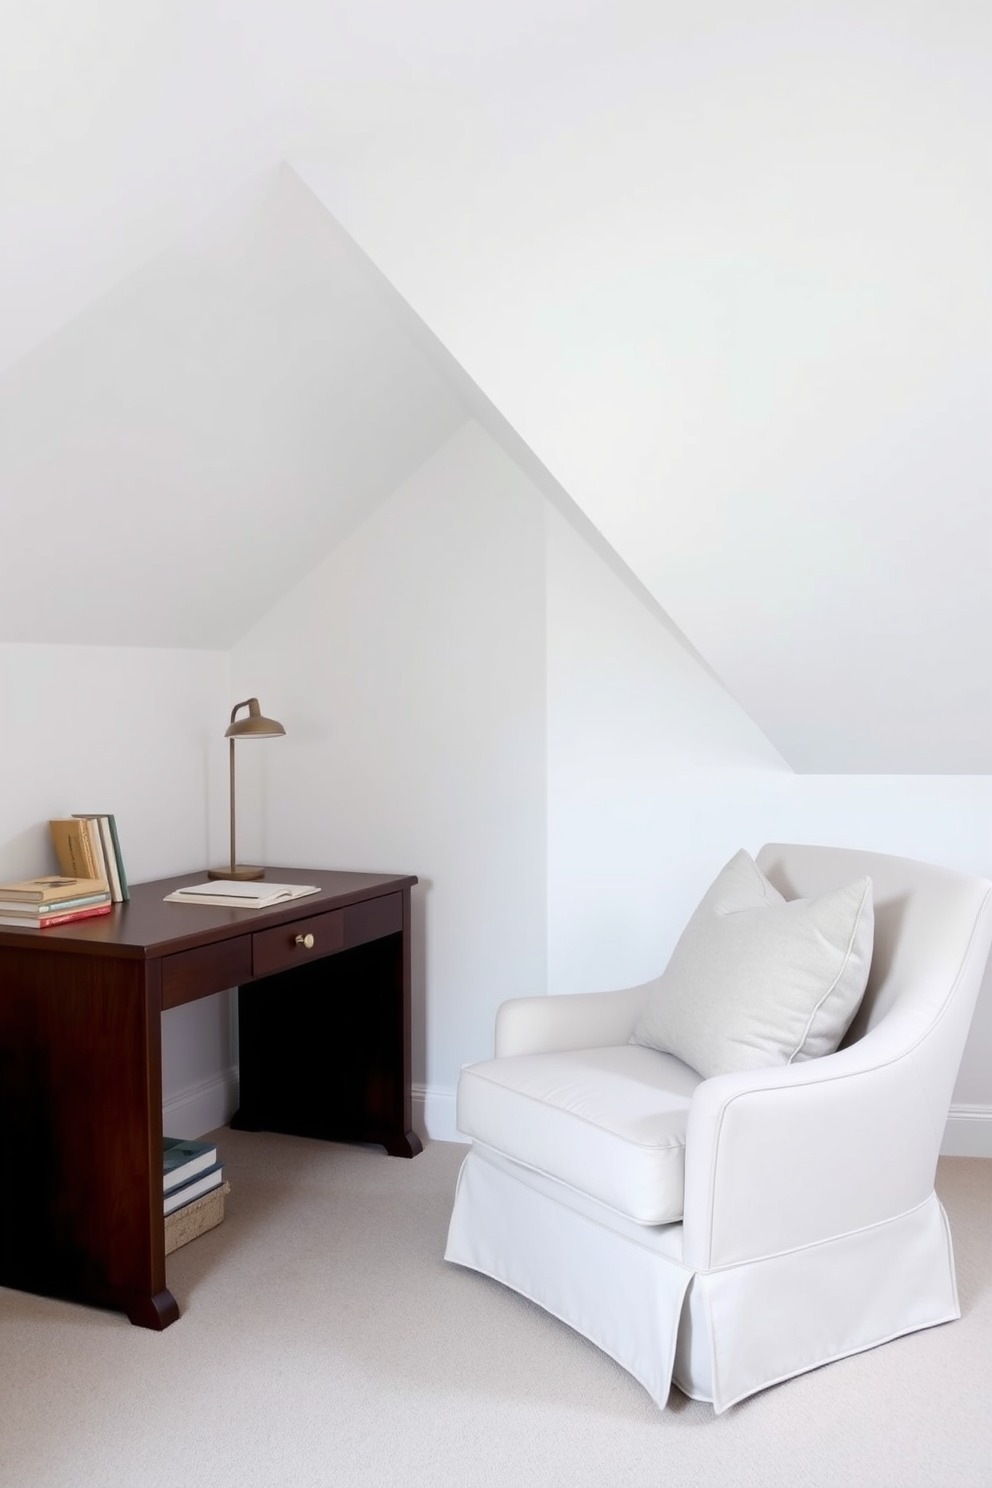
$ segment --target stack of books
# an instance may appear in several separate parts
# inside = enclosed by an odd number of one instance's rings
[[[112,814],[78,813],[69,818],[50,819],[50,831],[62,874],[102,879],[108,886],[112,903],[125,902],[130,896],[115,818]]]
[[[113,905],[107,883],[100,878],[50,875],[34,879],[0,884],[0,928],[25,927],[40,929],[109,913]]]
[[[224,1181],[222,1164],[214,1144],[166,1137],[163,1141],[163,1209],[166,1225],[166,1254],[220,1223],[223,1219],[225,1195],[229,1192],[229,1185]]]

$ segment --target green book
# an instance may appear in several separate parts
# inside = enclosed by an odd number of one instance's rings
[[[168,1193],[216,1165],[218,1160],[216,1147],[212,1144],[193,1140],[168,1138],[163,1138],[163,1192]]]
[[[129,898],[129,889],[114,815],[107,813],[107,817],[116,859],[121,888],[122,900],[126,902]]]

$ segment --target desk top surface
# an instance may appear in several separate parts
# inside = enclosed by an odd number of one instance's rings
[[[129,901],[114,905],[109,914],[39,930],[25,927],[0,928],[0,948],[26,948],[80,955],[107,955],[141,959],[157,957],[222,940],[407,889],[418,882],[416,877],[281,866],[266,868],[265,882],[319,884],[319,893],[253,910],[212,905],[188,905],[164,902],[165,895],[181,887],[206,881],[205,870],[195,870],[173,877],[131,885]]]

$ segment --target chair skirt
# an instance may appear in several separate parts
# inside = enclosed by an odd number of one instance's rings
[[[475,1143],[461,1167],[444,1258],[490,1276],[532,1300],[597,1345],[636,1378],[660,1407],[666,1405],[672,1382],[687,1396],[712,1403],[717,1413],[760,1389],[898,1336],[959,1317],[949,1228],[936,1195],[895,1219],[799,1249],[709,1271],[694,1270],[683,1262],[683,1225],[642,1226],[573,1189]]]

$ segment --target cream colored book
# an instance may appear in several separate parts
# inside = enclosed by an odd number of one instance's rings
[[[48,875],[32,879],[0,884],[0,900],[23,902],[28,905],[45,905],[70,900],[96,899],[107,893],[107,885],[103,880],[87,877],[82,878],[73,876]]]
[[[72,817],[66,819],[50,819],[50,830],[60,869],[63,875],[84,878],[101,878],[101,872],[93,857],[87,823]]]
[[[122,902],[126,897],[119,871],[110,817],[106,814],[74,813],[74,818],[84,821],[88,829],[92,855],[100,873],[105,874],[114,902]]]

